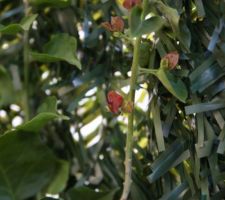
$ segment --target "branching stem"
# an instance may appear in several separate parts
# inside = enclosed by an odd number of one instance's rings
[[[128,129],[126,141],[125,158],[124,164],[125,166],[125,175],[123,191],[120,200],[127,200],[128,197],[130,192],[130,189],[132,181],[132,159],[133,139],[134,119],[134,112],[130,112],[128,116]],[[139,56],[140,50],[139,52],[141,41],[141,37],[137,37],[134,43],[133,58],[131,70],[130,88],[129,95],[129,101],[134,103],[135,99],[135,87],[137,82],[137,78],[139,69]],[[144,0],[143,3],[143,11],[141,17],[143,21],[145,16],[148,0]],[[131,23],[131,18],[129,18],[129,26]]]

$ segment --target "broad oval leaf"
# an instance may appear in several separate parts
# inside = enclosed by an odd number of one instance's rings
[[[167,90],[182,102],[185,102],[188,94],[187,89],[185,85],[182,80],[176,78],[172,73],[165,69],[161,68],[157,71],[156,75],[161,82]]]
[[[81,68],[81,64],[79,60],[77,58],[75,54],[77,47],[77,42],[75,38],[66,34],[56,34],[58,35],[53,35],[51,39],[44,47],[43,53],[31,52],[32,59],[36,61],[45,62],[50,62],[65,61],[71,64],[77,66],[80,70]]]
[[[67,180],[69,168],[68,162],[57,159],[49,149],[46,145],[42,144],[38,133],[25,132],[19,131],[13,131],[0,137],[0,144],[1,148],[0,157],[0,199],[7,199],[12,200],[25,199],[32,196],[36,194],[50,184],[55,183],[54,192],[59,192],[65,187]],[[61,181],[59,182],[57,177],[61,176]],[[56,183],[53,182],[56,180]]]
[[[134,7],[131,12],[131,21],[130,28],[131,36],[134,37],[138,37],[142,35],[147,34],[149,33],[158,31],[164,24],[164,19],[158,16],[154,16],[148,19],[142,21],[141,19],[142,9],[138,7]]]

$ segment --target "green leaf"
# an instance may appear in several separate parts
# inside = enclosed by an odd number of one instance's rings
[[[0,65],[0,106],[5,105],[7,105],[13,102],[19,101],[20,95],[19,91],[15,91],[14,87],[13,86],[12,80],[9,73],[8,72],[4,67],[5,66]],[[17,94],[15,97],[15,92],[17,92]]]
[[[57,100],[55,96],[50,96],[45,99],[45,100],[38,109],[37,113],[38,111],[38,113],[47,112],[57,113]]]
[[[75,38],[66,34],[58,34],[52,36],[50,41],[44,46],[43,53],[31,52],[32,59],[36,61],[45,62],[50,62],[65,61],[72,65],[74,65],[81,69],[81,64],[80,62],[75,55],[75,54],[77,47],[77,42]]]
[[[196,7],[197,9],[198,17],[201,19],[205,17],[205,12],[204,5],[202,1],[203,0],[195,0]]]
[[[141,190],[140,189],[136,183],[132,183],[131,186],[131,194],[132,200],[147,200],[147,199],[143,191]]]
[[[163,200],[171,200],[178,199],[182,199],[182,198],[189,188],[188,185],[188,184],[186,181],[182,183],[176,187],[170,192],[168,194],[162,195],[164,196],[159,199]]]
[[[185,102],[187,98],[188,92],[186,87],[182,80],[174,76],[169,70],[162,67],[161,69],[161,66],[158,70],[154,69],[150,69],[140,68],[140,72],[145,73],[149,73],[155,75],[161,82],[168,91],[172,94],[178,99],[182,102],[185,103]]]
[[[180,21],[179,26],[180,28],[179,37],[178,37],[180,41],[184,44],[187,49],[190,48],[191,42],[191,33],[188,27],[184,21]]]
[[[159,11],[167,18],[172,28],[175,33],[179,33],[179,23],[180,17],[176,9],[170,7],[166,5],[160,1],[156,1],[154,2]]]
[[[168,89],[168,91],[172,94],[178,99],[182,102],[185,102],[188,94],[187,89],[185,85],[181,79],[177,79],[171,72],[166,69],[161,68],[157,71],[156,75],[161,82],[164,86],[164,87]]]
[[[55,1],[49,0],[31,0],[31,3],[36,6],[44,6],[57,7],[62,8],[60,7],[65,7],[69,5],[70,5],[71,0],[70,2],[70,0],[53,0]]]
[[[140,46],[139,63],[140,67],[144,67],[148,65],[149,63],[150,51],[151,47],[149,43],[150,42],[142,42]]]
[[[68,172],[67,167],[68,170],[68,164],[66,161],[58,160],[48,148],[46,145],[42,144],[38,133],[25,132],[19,131],[13,131],[0,137],[0,144],[1,148],[0,157],[0,199],[8,199],[13,200],[24,199],[32,196],[36,194],[53,181],[58,180],[60,178],[54,179],[63,173]],[[67,179],[68,174],[64,174],[59,188],[57,186],[58,192],[65,186]]]
[[[160,111],[159,107],[157,103],[157,100],[155,104],[152,104],[153,107],[152,108],[153,110],[152,111],[154,114],[153,122],[154,122],[155,133],[158,149],[159,152],[161,152],[165,150],[165,146],[163,134],[162,125],[160,117]]]
[[[45,125],[50,121],[55,119],[59,119],[68,120],[68,117],[61,115],[49,112],[43,112],[45,113],[41,113],[34,117],[33,119],[22,125],[17,127],[16,130],[27,131],[33,132],[37,132]]]
[[[28,31],[30,27],[33,22],[37,17],[39,15],[36,14],[32,14],[34,15],[28,16],[26,17],[21,20],[20,24],[23,30]]]
[[[115,194],[118,189],[115,189],[110,192],[96,192],[93,190],[87,187],[78,187],[80,188],[75,188],[69,191],[68,194],[69,200],[75,200],[73,199],[79,200],[87,200],[85,199],[90,200],[113,200],[113,198]]]
[[[0,26],[0,33],[13,35],[19,33],[17,32],[27,31],[29,30],[31,25],[35,19],[36,19],[38,15],[37,14],[33,14],[33,15],[28,16],[22,19],[20,23],[18,24],[11,24],[7,26]]]
[[[69,171],[69,164],[64,161],[58,161],[58,167],[56,175],[53,178],[49,184],[49,185],[46,191],[51,194],[56,194],[63,191],[64,187],[65,188],[68,177]]]
[[[198,113],[210,111],[221,109],[225,107],[225,103],[222,99],[222,101],[218,100],[218,101],[203,103],[196,104],[188,106],[185,107],[185,111],[187,115],[195,113]]]
[[[19,24],[11,24],[7,26],[1,26],[0,29],[0,33],[5,34],[13,35],[19,33],[17,32],[22,32],[23,30],[22,26]]]
[[[138,37],[142,35],[147,34],[149,33],[158,31],[164,24],[164,19],[158,16],[154,16],[148,19],[142,21],[141,19],[142,9],[138,7],[134,7],[131,12],[131,22],[130,29],[132,37]]]
[[[183,141],[179,140],[177,140],[164,151],[152,164],[151,167],[153,171],[148,177],[149,182],[151,183],[158,179],[159,178],[167,172],[168,172],[168,170],[177,165],[185,159],[191,155],[186,153],[185,153],[184,148],[185,150],[185,145]],[[181,155],[184,153],[185,155]]]

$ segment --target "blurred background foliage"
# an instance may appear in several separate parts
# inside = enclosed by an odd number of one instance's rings
[[[0,200],[41,199],[88,200],[118,200],[121,193],[124,174],[124,151],[127,128],[127,118],[125,114],[114,115],[107,110],[106,95],[109,90],[113,89],[125,94],[129,91],[129,74],[132,58],[132,44],[125,38],[115,37],[100,26],[102,22],[109,21],[111,16],[123,16],[126,22],[127,10],[122,7],[122,1],[108,0],[29,0],[29,10],[24,10],[23,1],[0,0],[0,150]],[[164,199],[210,199],[217,200],[225,198],[225,81],[225,30],[224,26],[225,2],[221,0],[161,0],[155,1],[149,0],[148,13],[162,17],[166,22],[159,31],[142,36],[140,66],[147,69],[158,68],[162,57],[173,50],[180,54],[179,66],[171,71],[172,75],[184,83],[188,93],[187,102],[182,102],[172,95],[157,78],[145,73],[139,75],[136,87],[135,122],[132,177],[133,181],[130,196],[130,200]],[[24,36],[28,32],[29,79],[28,86],[24,86],[26,76],[24,70]],[[32,121],[25,122],[25,111],[28,106]],[[28,17],[24,19],[25,11],[28,11]]]

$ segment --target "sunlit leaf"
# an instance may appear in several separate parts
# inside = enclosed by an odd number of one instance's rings
[[[81,64],[76,55],[77,43],[75,38],[66,34],[58,34],[52,36],[50,41],[46,44],[45,45],[43,49],[43,53],[31,52],[32,60],[43,62],[50,62],[65,61],[72,65],[74,65],[81,69]]]
[[[148,19],[142,21],[141,18],[142,10],[138,7],[134,7],[131,12],[131,26],[130,28],[131,34],[133,37],[137,37],[145,34],[149,34],[149,33],[158,31],[164,24],[164,20],[160,17],[158,16],[154,16]]]
[[[28,17],[23,18],[19,24],[10,24],[6,26],[0,26],[0,33],[13,35],[19,32],[26,31],[28,31],[30,27],[33,22],[37,17],[39,15],[35,14],[34,15],[26,16]]]

